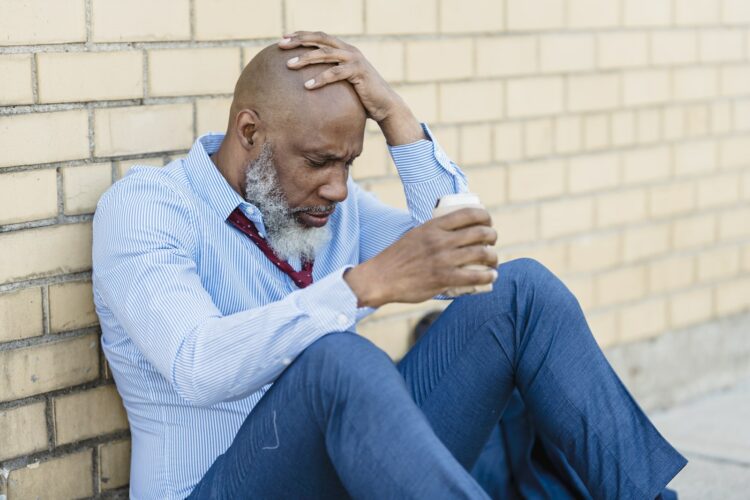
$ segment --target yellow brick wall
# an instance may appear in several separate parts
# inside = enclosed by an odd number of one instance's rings
[[[750,2],[739,0],[163,0],[0,0],[0,357],[0,493],[12,500],[39,496],[72,497],[98,495],[127,486],[129,451],[127,422],[98,345],[98,329],[91,301],[91,218],[98,196],[137,162],[160,165],[184,154],[199,133],[224,130],[232,87],[244,64],[263,46],[276,40],[286,29],[323,29],[340,35],[362,49],[423,120],[430,123],[447,152],[463,166],[474,188],[494,215],[502,260],[523,256],[536,257],[561,276],[578,297],[602,346],[636,341],[750,309]],[[387,203],[404,206],[403,192],[376,127],[369,126],[363,156],[355,164],[352,175]],[[407,347],[406,333],[425,311],[446,306],[435,302],[423,305],[389,305],[362,324],[361,331],[397,358]]]

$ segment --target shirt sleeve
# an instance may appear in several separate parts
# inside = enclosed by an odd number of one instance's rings
[[[198,271],[196,228],[187,202],[175,188],[152,180],[135,179],[130,176],[111,189],[99,203],[94,220],[93,271],[94,290],[142,354],[172,385],[180,396],[193,404],[204,406],[245,397],[275,379],[297,355],[318,338],[330,332],[350,330],[362,312],[357,307],[357,299],[343,278],[345,267],[277,302],[224,316],[202,285]]]
[[[371,194],[355,186],[353,191],[357,197],[362,230],[360,260],[365,261],[373,257],[392,244],[407,231],[424,223],[432,217],[432,210],[439,198],[447,194],[459,193],[469,191],[465,175],[455,163],[451,161],[438,143],[427,125],[422,123],[423,130],[428,138],[404,145],[389,146],[389,150],[402,182],[407,204],[408,212],[386,205],[379,201]]]

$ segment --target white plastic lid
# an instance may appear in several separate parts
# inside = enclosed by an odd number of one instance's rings
[[[437,205],[439,207],[465,206],[466,205],[481,205],[479,198],[475,193],[458,193],[456,194],[451,194],[441,197]]]

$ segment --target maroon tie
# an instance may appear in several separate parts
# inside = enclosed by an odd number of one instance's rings
[[[299,288],[304,288],[312,284],[313,280],[312,274],[313,266],[313,262],[305,260],[301,271],[295,271],[293,267],[286,261],[281,259],[261,236],[253,222],[246,217],[238,206],[230,215],[227,220],[252,240],[269,260],[279,269],[290,277]]]

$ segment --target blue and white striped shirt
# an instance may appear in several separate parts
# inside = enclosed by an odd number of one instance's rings
[[[355,324],[372,310],[358,307],[356,297],[343,279],[343,271],[378,254],[407,231],[429,219],[436,199],[444,194],[466,191],[465,175],[450,161],[423,125],[430,140],[389,148],[404,186],[409,212],[386,206],[348,179],[349,196],[328,219],[333,238],[315,260],[313,285],[298,290],[289,277],[276,268],[247,237],[225,220],[238,205],[265,235],[261,213],[231,188],[208,156],[219,148],[224,135],[210,134],[198,138],[187,156],[161,168],[137,166],[111,187],[99,201],[94,220],[93,267],[94,299],[102,330],[102,345],[127,411],[132,435],[131,497],[136,498],[185,498],[217,457],[227,449],[249,412],[289,363],[316,339],[333,331],[355,331]]]

